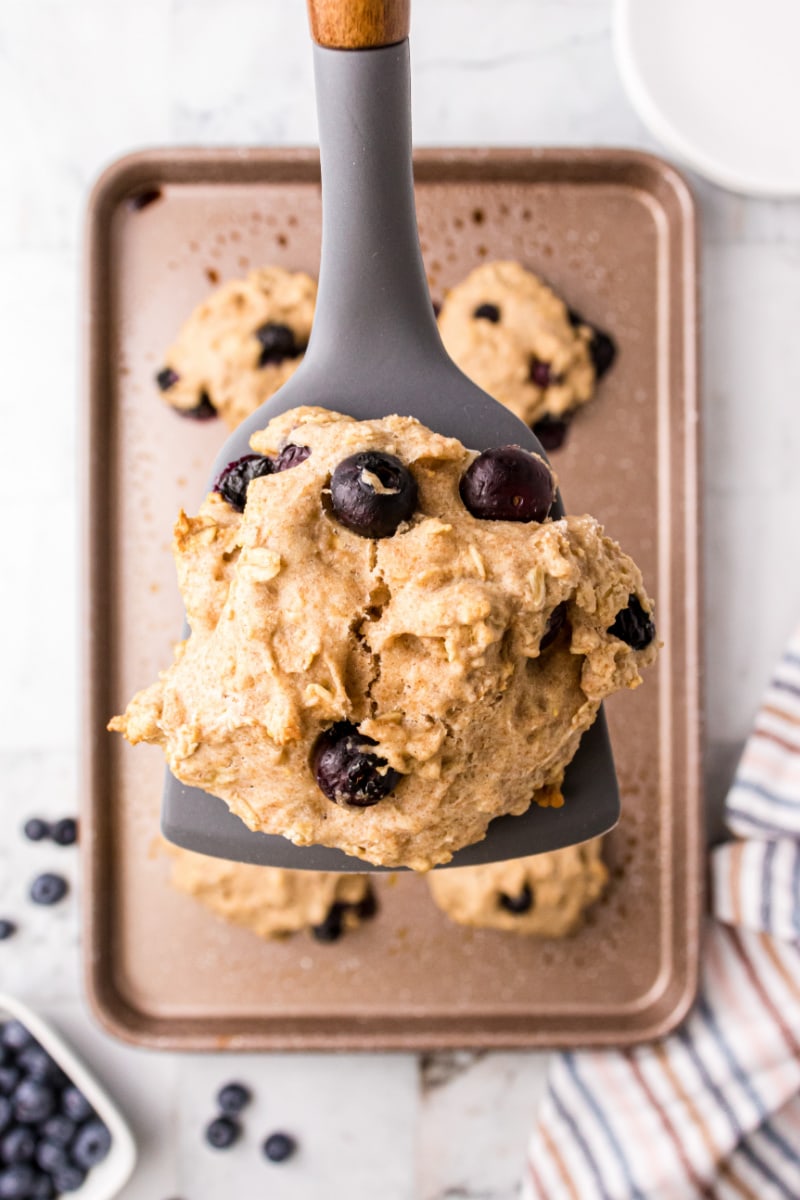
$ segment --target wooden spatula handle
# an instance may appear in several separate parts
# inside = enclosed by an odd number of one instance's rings
[[[308,6],[312,36],[316,43],[327,48],[349,50],[367,49],[388,46],[402,41],[408,37],[410,18],[410,0],[308,0]]]

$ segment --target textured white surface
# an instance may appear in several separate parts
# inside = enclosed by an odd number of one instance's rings
[[[36,909],[25,899],[30,878],[43,869],[74,871],[74,851],[24,843],[16,831],[24,816],[70,814],[76,806],[75,632],[77,603],[75,467],[80,227],[86,190],[102,165],[130,148],[168,143],[312,143],[315,136],[310,54],[301,0],[34,0],[4,0],[0,8],[0,110],[5,114],[0,199],[0,357],[3,373],[0,437],[0,509],[8,516],[0,597],[0,913],[19,920],[18,937],[0,945],[0,984],[55,1017],[115,1095],[137,1131],[141,1162],[123,1200],[203,1200],[264,1194],[285,1200],[443,1200],[448,1197],[511,1200],[521,1177],[525,1137],[542,1083],[546,1057],[532,1054],[414,1056],[164,1056],[121,1047],[93,1028],[80,999],[75,895],[54,911]],[[707,690],[710,797],[718,801],[774,659],[800,611],[800,563],[796,533],[800,508],[800,357],[796,330],[800,301],[800,203],[744,200],[695,180],[704,218],[705,497]],[[412,43],[416,138],[420,144],[626,144],[657,150],[625,99],[611,53],[610,0],[417,0]],[[237,1075],[253,1083],[258,1093],[244,1144],[228,1155],[213,1155],[201,1142],[216,1085]],[[280,1126],[295,1132],[303,1145],[296,1161],[275,1168],[259,1158],[258,1139]]]

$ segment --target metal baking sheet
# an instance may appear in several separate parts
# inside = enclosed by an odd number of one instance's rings
[[[635,1042],[664,1032],[681,1018],[695,993],[703,880],[699,741],[696,231],[693,202],[681,177],[663,161],[636,152],[609,150],[430,150],[417,153],[415,169],[421,238],[434,299],[487,258],[514,258],[541,274],[587,319],[612,332],[619,346],[618,361],[553,458],[571,511],[591,511],[639,562],[656,607],[664,651],[642,687],[607,704],[622,792],[623,820],[606,842],[612,883],[580,934],[557,943],[456,927],[433,906],[424,880],[405,875],[379,880],[379,918],[330,947],[302,935],[272,945],[225,924],[168,886],[166,860],[153,854],[164,766],[157,748],[132,748],[105,731],[106,720],[166,664],[183,615],[170,553],[171,525],[180,506],[193,510],[224,432],[220,421],[198,424],[178,418],[158,399],[152,378],[180,322],[216,283],[268,262],[316,273],[320,251],[320,191],[317,153],[308,150],[164,150],[127,157],[105,172],[90,201],[86,248],[84,759],[85,964],[90,1002],[107,1029],[136,1043],[182,1049],[524,1047]]]

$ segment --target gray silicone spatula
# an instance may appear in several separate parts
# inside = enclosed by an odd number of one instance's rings
[[[229,437],[214,464],[213,479],[226,464],[248,453],[250,436],[278,414],[299,405],[318,405],[365,419],[404,413],[476,450],[513,443],[543,455],[539,440],[518,418],[467,379],[446,354],[438,334],[418,241],[412,178],[408,28],[410,0],[310,0],[322,173],[323,229],[318,299],[311,339],[302,364],[290,380]],[[533,807],[524,815],[493,820],[486,839],[455,854],[452,866],[514,858],[574,844],[609,831],[619,817],[618,787],[603,713],[585,736],[564,780],[565,805],[559,809]],[[296,846],[279,836],[251,832],[218,798],[184,785],[167,772],[162,819],[163,833],[170,841],[203,853],[245,862],[299,869],[362,871],[370,866],[336,849]]]

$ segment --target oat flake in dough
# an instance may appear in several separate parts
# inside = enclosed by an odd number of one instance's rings
[[[427,869],[481,838],[493,816],[525,812],[536,789],[559,783],[602,699],[619,689],[636,687],[657,649],[635,650],[606,631],[634,593],[650,612],[639,569],[588,515],[538,523],[475,520],[459,499],[459,480],[475,453],[406,417],[361,422],[320,408],[300,408],[279,416],[250,441],[255,452],[275,455],[288,441],[312,451],[302,465],[252,482],[244,514],[237,514],[216,494],[209,495],[196,517],[179,514],[173,549],[191,633],[159,680],[133,698],[125,714],[110,723],[131,741],[160,744],[176,777],[222,798],[251,829],[285,835],[298,845],[325,844],[376,864]],[[327,513],[323,496],[333,470],[346,456],[365,449],[385,450],[409,465],[419,488],[419,510],[393,536],[375,541],[352,534]],[[319,732],[342,719],[355,723],[402,778],[392,793],[370,808],[334,805],[320,792],[308,763]],[[568,620],[553,644],[539,652],[549,617],[564,602]]]

